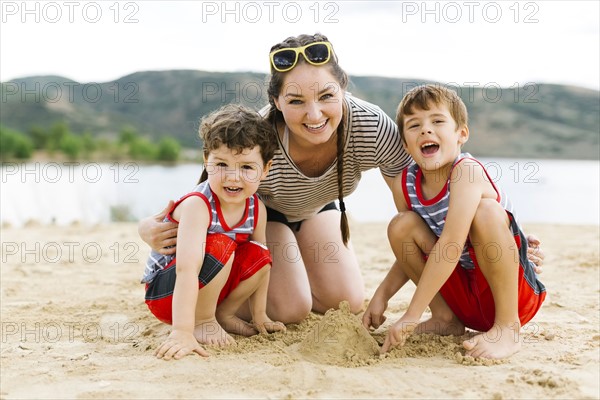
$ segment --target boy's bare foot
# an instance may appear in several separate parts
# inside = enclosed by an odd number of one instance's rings
[[[454,315],[450,318],[441,318],[434,315],[431,318],[418,324],[414,332],[418,334],[423,333],[431,333],[443,336],[453,335],[460,336],[465,333],[465,325]]]
[[[240,335],[246,337],[258,334],[258,331],[249,323],[245,321],[234,315],[228,316],[218,316],[217,318],[221,325],[227,332]]]
[[[466,350],[466,354],[475,358],[501,359],[509,357],[520,350],[521,346],[521,342],[519,334],[519,325],[517,322],[514,326],[502,327],[495,325],[487,332],[477,335],[470,339],[463,342],[463,345]]]
[[[197,322],[194,329],[194,336],[199,343],[210,345],[225,346],[236,343],[235,341],[217,321],[215,318],[214,318],[198,322]]]

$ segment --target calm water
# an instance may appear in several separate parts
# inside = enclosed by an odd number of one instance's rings
[[[41,162],[37,163],[6,163],[1,169],[0,212],[1,223],[9,223],[14,226],[20,226],[29,220],[64,225],[77,221],[88,223],[108,222],[117,215],[135,219],[156,213],[166,205],[169,199],[175,199],[193,188],[201,172],[201,167],[196,165],[181,165],[173,167],[139,165],[135,163],[114,163],[110,164],[86,163]],[[514,159],[482,159],[493,180],[508,193],[516,207],[521,223],[599,224],[599,182],[600,162],[594,161],[537,160],[533,161]],[[371,170],[364,174],[358,189],[347,201],[347,207],[353,218],[360,221],[387,221],[394,215],[395,211],[391,195],[378,170]]]

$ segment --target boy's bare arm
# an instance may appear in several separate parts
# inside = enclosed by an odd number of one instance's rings
[[[418,324],[425,309],[453,271],[459,259],[477,208],[483,196],[491,195],[489,183],[481,179],[472,178],[476,175],[482,176],[483,171],[473,173],[472,166],[464,162],[457,165],[454,169],[451,177],[452,187],[450,202],[445,224],[441,235],[430,253],[416,289],[408,308],[404,315],[390,327],[381,351],[383,353],[387,352],[392,346],[402,345]]]
[[[495,197],[496,193],[489,181],[484,178],[486,176],[481,166],[474,161],[466,160],[457,165],[452,172],[451,180],[451,192],[446,221],[442,233],[430,253],[415,293],[406,313],[408,319],[418,321],[427,306],[451,274],[459,260],[473,220],[479,204],[484,197]]]
[[[259,207],[258,218],[255,229],[250,237],[251,240],[259,243],[266,246],[266,235],[267,213],[266,208],[263,202],[259,200],[256,206]]]
[[[284,323],[271,321],[266,312],[267,297],[270,271],[257,289],[248,299],[250,311],[252,316],[254,326],[260,333],[264,333],[278,331],[286,331]],[[254,231],[250,238],[251,240],[260,244],[266,246],[266,208],[263,203],[259,200],[259,217]],[[264,268],[270,268],[269,265]]]
[[[253,325],[259,332],[264,334],[279,331],[286,331],[286,326],[282,323],[278,321],[274,321],[269,318],[266,312],[267,295],[269,280],[269,272],[266,277],[254,293],[249,297],[249,306],[252,316],[252,321]]]
[[[395,294],[407,283],[409,279],[402,269],[397,260],[396,260],[386,276],[375,292],[369,304],[362,317],[363,326],[368,329],[372,326],[375,330],[384,323],[386,319],[384,313],[387,308],[389,299]]]
[[[199,345],[193,334],[195,323],[195,311],[198,298],[198,274],[204,258],[204,251],[209,218],[209,212],[205,202],[197,196],[192,196],[183,201],[178,207],[174,214],[175,219],[179,221],[179,245],[177,249],[177,262],[175,267],[177,276],[173,295],[172,310],[173,322],[172,331],[167,339],[156,351],[157,357],[168,359],[172,356],[177,359],[193,352],[203,355],[208,355]]]
[[[371,327],[377,329],[386,319],[384,313],[387,308],[389,299],[401,289],[409,280],[408,276],[404,272],[401,267],[398,260],[395,260],[390,270],[375,292],[366,309],[362,317],[363,324],[367,329]],[[387,178],[386,180],[392,191],[394,201],[397,209],[400,213],[408,210],[404,197],[401,174],[394,178]]]

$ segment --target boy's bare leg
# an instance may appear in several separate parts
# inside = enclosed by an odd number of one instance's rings
[[[219,323],[215,315],[217,301],[221,291],[227,280],[230,274],[235,252],[218,274],[205,286],[199,290],[197,304],[196,302],[195,323],[194,336],[201,344],[224,346],[235,343],[234,340]]]
[[[462,344],[467,350],[466,354],[474,357],[495,358],[493,359],[505,358],[519,351],[521,346],[521,342],[519,337],[520,323],[518,312],[518,275],[519,261],[518,250],[512,234],[509,228],[509,221],[506,212],[496,201],[484,199],[478,208],[470,232],[470,236],[480,268],[490,287],[495,302],[495,315],[494,326],[488,332],[477,335]]]
[[[240,282],[238,286],[218,305],[216,312],[216,318],[226,331],[232,333],[244,336],[249,336],[258,334],[258,330],[251,324],[236,316],[236,313],[240,308],[255,292],[268,277],[270,268],[266,265],[249,278]]]
[[[410,279],[417,285],[425,264],[424,255],[429,254],[438,239],[418,214],[408,211],[399,214],[392,219],[388,228],[388,235],[392,248],[397,260]],[[414,333],[432,333],[442,335],[462,335],[465,331],[465,326],[452,311],[438,292],[429,305],[432,313],[431,318],[420,323],[415,329]]]

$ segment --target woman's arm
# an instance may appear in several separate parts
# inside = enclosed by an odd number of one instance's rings
[[[170,221],[164,222],[163,221],[168,212],[172,209],[174,203],[171,199],[168,204],[167,207],[155,215],[147,217],[139,221],[138,226],[138,233],[142,240],[148,244],[151,248],[160,253],[166,255],[173,254],[176,252],[176,248],[178,225]]]

